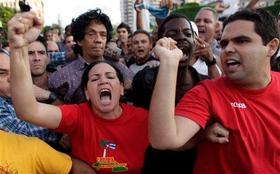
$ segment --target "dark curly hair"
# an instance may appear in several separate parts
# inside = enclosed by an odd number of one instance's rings
[[[165,24],[171,20],[173,19],[180,18],[187,19],[185,20],[189,23],[191,30],[192,34],[194,37],[194,32],[191,24],[189,19],[185,16],[181,14],[175,13],[173,14],[171,14],[165,19],[164,20],[161,24],[158,29],[157,35],[158,39],[162,38],[165,31]]]
[[[111,22],[108,16],[105,14],[99,9],[97,9],[88,11],[87,12],[82,14],[75,19],[72,19],[71,27],[71,31],[75,41],[76,42],[83,40],[87,26],[89,26],[91,22],[95,20],[101,22],[105,27],[107,31],[107,42],[109,42],[110,41],[112,37],[112,33],[113,29]],[[74,46],[79,48],[75,48],[75,53],[77,53],[81,54],[81,48],[77,45]]]

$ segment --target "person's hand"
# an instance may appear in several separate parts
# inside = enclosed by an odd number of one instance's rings
[[[206,42],[202,39],[197,37],[194,39],[196,39],[195,44],[196,44],[194,53],[193,54],[194,57],[199,57],[204,58],[202,59],[206,62],[210,62],[212,61],[214,57],[211,46]]]
[[[11,49],[16,48],[20,48],[24,46],[26,46],[37,38],[40,33],[42,28],[43,28],[43,20],[38,17],[35,13],[36,12],[29,11],[31,12],[17,13],[8,23],[8,35],[9,45]]]
[[[161,39],[157,41],[156,45],[153,50],[153,53],[154,51],[156,57],[160,59],[161,62],[166,60],[171,61],[175,63],[178,63],[183,56],[183,52],[176,46],[176,41],[172,40],[174,39],[164,37],[164,38]]]
[[[71,149],[71,140],[69,136],[70,135],[65,134],[60,138],[59,143],[64,149]]]
[[[134,10],[135,8],[136,12],[139,12],[137,13],[141,12],[142,9],[137,7],[139,6],[138,5],[144,2],[142,1],[144,0],[135,0],[134,6]]]
[[[220,124],[221,123],[216,122],[215,123],[206,128],[205,132],[204,133],[205,138],[210,141],[213,142],[222,144],[230,142],[229,141],[229,131]]]
[[[160,3],[160,7],[167,7],[169,9],[173,9],[173,1],[171,0],[161,0]]]
[[[42,88],[38,87],[38,86],[33,84],[33,89],[34,95],[38,102],[39,101],[43,101],[48,99],[51,92]]]
[[[224,4],[223,2],[219,2],[217,3],[216,3],[215,7],[214,7],[217,12],[219,13],[223,13],[225,9],[229,8],[231,6],[228,4]]]

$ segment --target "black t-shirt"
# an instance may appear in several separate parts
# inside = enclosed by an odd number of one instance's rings
[[[194,149],[182,151],[178,152],[169,150],[157,150],[149,146],[145,154],[145,158],[144,165],[142,169],[142,174],[159,173],[192,173],[196,155],[196,150]],[[132,84],[132,91],[129,92],[129,96],[126,98],[136,106],[142,107],[148,109],[149,107],[159,67],[155,67],[151,68],[147,67],[135,74]],[[186,85],[187,81],[177,79],[177,83],[182,83],[177,85],[176,94],[176,105],[183,96],[185,92],[186,92],[202,80],[206,79],[210,79],[208,76],[202,75],[197,72],[193,67],[189,66],[188,69],[188,73],[191,73],[192,81],[193,81],[192,86]],[[184,78],[186,68],[178,70],[178,78]]]

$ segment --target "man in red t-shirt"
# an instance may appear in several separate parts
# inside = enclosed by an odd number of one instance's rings
[[[263,9],[251,10],[246,9],[238,12],[232,15],[227,19],[221,40],[221,62],[226,76],[216,80],[207,80],[198,85],[188,92],[182,99],[177,106],[175,111],[174,104],[175,97],[177,68],[179,60],[182,56],[182,52],[176,47],[176,42],[169,38],[164,38],[159,41],[154,50],[161,63],[150,107],[149,124],[149,140],[153,147],[160,149],[175,149],[182,146],[192,138],[201,128],[204,129],[209,122],[218,121],[230,131],[229,143],[223,144],[215,144],[207,141],[203,141],[199,144],[198,151],[198,156],[194,173],[268,173],[273,174],[280,173],[280,157],[279,153],[280,141],[279,135],[280,129],[280,110],[278,103],[280,100],[280,75],[277,73],[272,73],[270,69],[270,59],[274,57],[279,45],[279,33],[276,21],[274,17]]]

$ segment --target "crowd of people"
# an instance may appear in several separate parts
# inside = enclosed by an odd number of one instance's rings
[[[113,28],[109,17],[99,9],[90,10],[73,19],[71,24],[65,28],[64,41],[60,37],[60,32],[53,28],[44,28],[44,21],[33,11],[18,13],[8,22],[8,47],[0,50],[0,142],[0,173],[71,173],[76,174],[115,173],[143,174],[157,173],[280,173],[280,138],[278,134],[280,130],[280,116],[277,102],[280,98],[277,92],[280,88],[279,62],[280,58],[279,44],[280,12],[277,18],[265,10],[249,8],[239,10],[221,22],[217,11],[210,7],[200,8],[192,22],[183,14],[160,14],[173,7],[170,0],[161,0],[162,11],[149,6],[140,0],[136,0],[137,30],[133,32],[127,24],[121,23],[116,29],[118,37],[112,38]],[[142,10],[151,8],[158,17],[158,26],[156,32],[151,33],[144,28]]]

